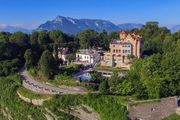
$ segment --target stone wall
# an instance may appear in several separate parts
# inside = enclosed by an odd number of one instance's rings
[[[17,91],[17,96],[18,94],[19,98],[28,103],[35,105],[41,106],[43,103],[45,101],[50,99],[50,97],[46,99],[32,99],[25,97],[18,92]]]
[[[161,119],[166,117],[170,115],[171,114],[175,113],[178,107],[177,101],[177,97],[168,97],[170,98],[165,98],[161,99],[161,101],[160,102],[144,103],[132,106],[129,107],[128,112],[129,112],[128,116],[130,119],[131,120],[161,120]]]

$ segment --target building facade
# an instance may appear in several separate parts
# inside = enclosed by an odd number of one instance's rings
[[[66,58],[68,54],[69,56],[70,52],[70,51],[68,47],[64,47],[66,48],[58,48],[58,58],[62,60],[64,65],[65,64],[67,63],[67,59]]]
[[[76,54],[76,62],[77,62],[81,64],[95,64],[100,58],[100,56],[96,50],[86,49],[80,49]]]
[[[119,33],[119,39],[115,39],[111,41],[110,46],[110,50],[107,52],[102,53],[104,54],[101,59],[101,66],[119,67],[123,67],[127,68],[130,67],[130,63],[131,61],[130,59],[134,57],[139,58],[141,57],[142,46],[141,41],[142,38],[138,35],[128,33],[128,32],[123,31]]]

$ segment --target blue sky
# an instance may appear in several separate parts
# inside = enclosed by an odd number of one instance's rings
[[[4,24],[13,25],[19,26],[32,29],[32,28],[36,28],[39,24],[46,22],[45,21],[54,19],[55,17],[59,15],[63,16],[67,16],[75,18],[83,18],[98,19],[102,19],[109,20],[115,23],[144,23],[147,21],[159,21],[163,25],[171,25],[180,24],[180,0],[0,0],[0,24]]]

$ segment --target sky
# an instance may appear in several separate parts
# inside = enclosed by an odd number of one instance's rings
[[[116,24],[127,23],[144,23],[148,21],[158,21],[162,25],[173,25],[180,24],[180,0],[0,0],[0,25],[9,25],[18,26],[31,29],[37,28],[41,24],[47,21],[47,20],[51,20],[55,18],[60,15],[61,16],[77,18],[101,19],[108,20]]]

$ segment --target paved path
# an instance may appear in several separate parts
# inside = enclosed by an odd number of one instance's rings
[[[21,77],[22,79],[22,83],[24,87],[32,91],[37,92],[43,94],[86,94],[90,92],[88,91],[83,89],[79,89],[75,90],[73,89],[71,90],[63,88],[57,87],[56,87],[42,83],[35,80],[30,77],[25,70],[22,69],[20,72]]]

